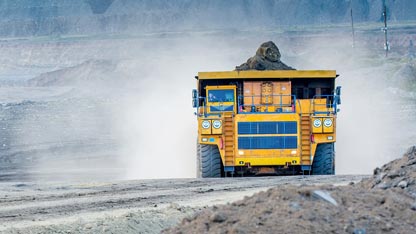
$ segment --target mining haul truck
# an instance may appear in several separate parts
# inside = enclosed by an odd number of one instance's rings
[[[197,154],[197,175],[202,178],[275,174],[299,174],[328,175],[335,174],[335,155],[334,144],[336,140],[336,125],[337,107],[341,102],[341,87],[335,87],[335,80],[338,76],[334,70],[271,70],[265,71],[250,70],[246,71],[199,72],[197,77],[197,88],[192,91],[193,104],[198,121]]]

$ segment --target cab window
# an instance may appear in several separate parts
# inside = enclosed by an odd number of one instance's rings
[[[234,102],[234,90],[209,90],[208,93],[208,101],[211,102]]]

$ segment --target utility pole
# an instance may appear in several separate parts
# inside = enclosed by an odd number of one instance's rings
[[[383,0],[383,15],[382,13],[384,20],[384,28],[381,29],[384,31],[385,41],[384,47],[385,53],[386,58],[388,55],[388,51],[390,50],[390,46],[388,41],[387,32],[388,31],[387,24],[387,9],[385,0]]]
[[[353,0],[351,0],[350,5],[350,10],[351,20],[352,36],[352,46],[354,49],[355,45],[355,33],[354,26],[353,11],[352,7],[353,3],[352,5]]]

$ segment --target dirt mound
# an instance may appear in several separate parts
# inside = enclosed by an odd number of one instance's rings
[[[415,199],[412,195],[414,186],[416,159],[416,147],[411,147],[403,158],[391,162],[380,169],[376,169],[374,177],[359,183],[341,187],[325,186],[318,187],[310,186],[291,186],[275,188],[269,190],[230,204],[222,206],[215,206],[183,220],[181,224],[173,229],[165,230],[165,233],[306,233],[416,233],[416,206]],[[390,185],[380,188],[376,185],[384,184]],[[403,186],[402,181],[406,181],[407,185]]]
[[[241,65],[236,67],[236,71],[247,70],[295,70],[295,69],[285,64],[280,60],[281,56],[280,52],[278,48],[271,40],[260,45],[254,56],[248,59],[246,63],[241,64]]]
[[[49,72],[41,74],[38,76],[27,81],[28,85],[33,86],[68,86],[80,84],[91,83],[93,84],[101,81],[108,80],[112,77],[118,77],[114,73],[117,66],[116,62],[108,60],[88,60],[78,65]]]
[[[381,167],[374,170],[374,174],[372,178],[363,181],[362,184],[365,188],[372,189],[383,189],[383,190],[395,188],[399,188],[404,190],[410,195],[416,199],[416,146],[412,146],[414,147],[409,148],[402,158],[397,159]]]

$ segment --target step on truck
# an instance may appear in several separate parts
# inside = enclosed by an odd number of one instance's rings
[[[234,176],[304,174],[320,175],[330,175],[335,174],[335,151],[334,144],[336,140],[336,119],[340,103],[341,87],[335,87],[335,81],[338,76],[334,70],[279,70],[265,71],[249,70],[247,71],[200,72],[195,77],[197,81],[197,88],[192,91],[192,102],[198,122],[197,153],[197,169],[198,177],[206,178]]]

